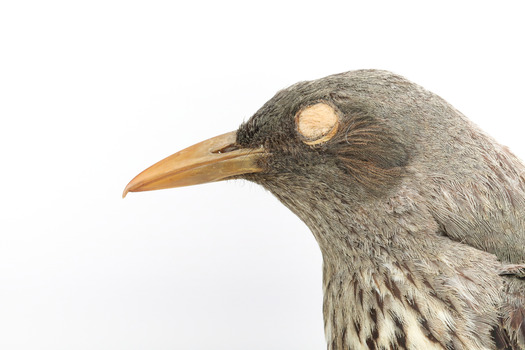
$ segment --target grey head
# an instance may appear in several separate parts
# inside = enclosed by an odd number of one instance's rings
[[[441,230],[453,239],[471,244],[479,249],[493,253],[506,262],[522,263],[525,258],[525,186],[523,165],[509,150],[498,144],[444,100],[400,76],[385,71],[362,70],[333,75],[317,80],[299,83],[279,92],[237,130],[237,143],[243,147],[265,147],[271,155],[263,160],[265,171],[239,176],[263,185],[297,213],[306,201],[321,203],[335,197],[342,197],[347,206],[360,206],[387,199],[402,186],[409,187],[419,195],[425,210],[429,211]],[[337,133],[330,140],[314,145],[305,144],[305,137],[298,132],[296,116],[299,111],[320,102],[328,103],[336,110],[341,124]],[[312,213],[309,207],[305,215]]]

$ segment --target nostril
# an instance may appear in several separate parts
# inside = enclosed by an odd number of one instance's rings
[[[227,146],[218,150],[212,152],[212,153],[219,154],[231,152],[239,149],[240,148],[238,145],[234,144],[231,144]]]

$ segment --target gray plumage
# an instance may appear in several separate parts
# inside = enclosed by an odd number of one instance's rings
[[[496,142],[441,98],[399,76],[384,71],[362,70],[335,75],[313,81],[299,83],[279,92],[237,131],[237,143],[242,147],[265,147],[271,154],[262,165],[264,172],[238,176],[263,185],[306,223],[313,233],[322,251],[325,331],[329,349],[525,349],[525,264],[525,167],[509,150]],[[331,140],[318,145],[307,145],[300,141],[293,116],[302,108],[320,101],[333,105],[341,117],[341,128]]]

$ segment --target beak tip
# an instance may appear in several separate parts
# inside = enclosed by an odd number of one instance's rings
[[[130,193],[131,188],[130,190],[130,185],[128,184],[125,188],[122,194],[122,198],[124,199],[128,193],[129,191]]]

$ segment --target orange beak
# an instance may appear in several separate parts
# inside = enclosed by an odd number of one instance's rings
[[[236,144],[236,132],[230,132],[201,142],[180,151],[162,160],[148,168],[135,177],[125,188],[123,194],[123,199],[128,192],[138,192],[179,187],[224,180],[235,176],[262,171],[259,160],[267,154],[263,147],[255,149],[243,148]]]

